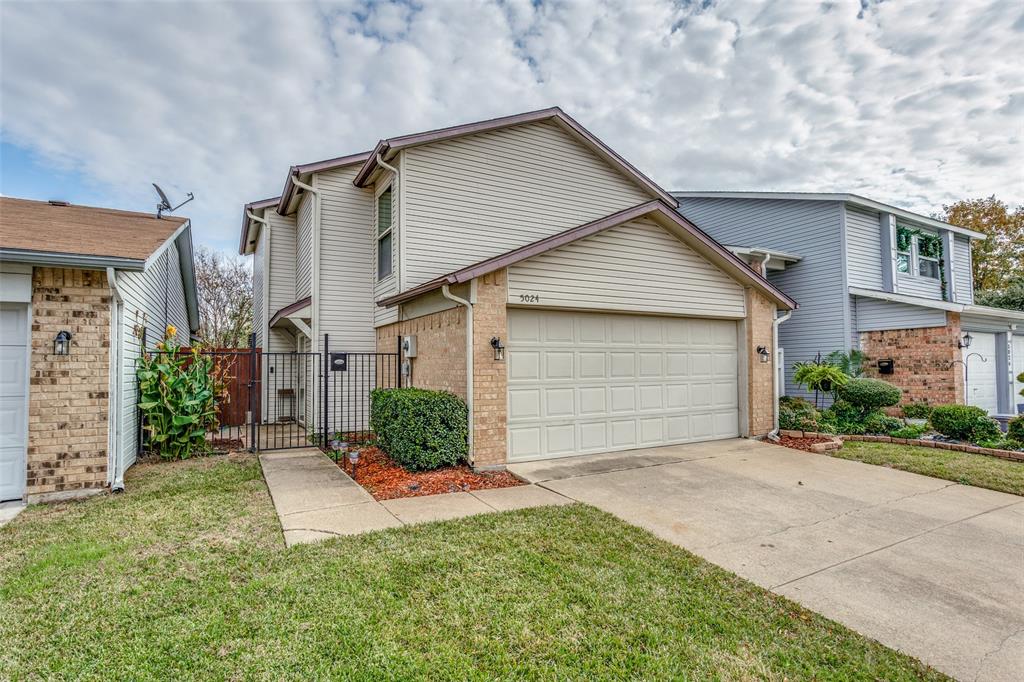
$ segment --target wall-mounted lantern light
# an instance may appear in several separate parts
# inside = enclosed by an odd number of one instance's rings
[[[958,348],[962,349],[966,349],[970,348],[973,338],[967,331],[959,341],[958,339]]]
[[[72,334],[67,331],[60,331],[56,336],[54,340],[54,355],[67,356],[70,352],[70,345]]]
[[[758,353],[759,357],[761,363],[768,363],[770,360],[770,352],[766,346],[761,345],[756,348],[756,352]]]
[[[504,359],[504,355],[505,347],[501,342],[500,338],[496,337],[492,337],[490,344],[494,352],[494,358],[496,361],[500,361]]]

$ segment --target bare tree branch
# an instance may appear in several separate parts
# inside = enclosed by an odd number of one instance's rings
[[[252,278],[248,262],[240,257],[228,256],[201,245],[194,254],[200,313],[200,325],[199,336],[204,343],[211,346],[232,348],[248,346],[252,325]]]

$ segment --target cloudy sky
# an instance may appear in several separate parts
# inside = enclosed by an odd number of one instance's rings
[[[148,183],[158,181],[175,199],[192,190],[197,199],[186,208],[201,242],[234,250],[243,202],[279,194],[289,165],[370,149],[379,138],[558,105],[667,189],[852,191],[928,214],[959,198],[996,195],[1013,204],[1024,202],[1024,5],[1018,1],[819,2],[681,1],[571,2],[540,0],[301,3],[295,2],[0,2],[0,124],[3,138],[0,193],[147,210],[156,202]]]

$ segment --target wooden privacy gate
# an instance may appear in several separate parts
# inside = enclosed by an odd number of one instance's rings
[[[212,449],[222,451],[245,449],[254,451],[315,446],[326,450],[335,437],[352,442],[367,440],[370,434],[370,393],[377,388],[393,388],[402,386],[398,353],[331,351],[325,334],[323,353],[299,352],[265,352],[253,343],[246,349],[198,349],[198,353],[212,360],[212,372],[219,389],[215,401],[218,424],[206,434]],[[139,442],[141,451],[146,448],[143,421],[140,414]]]

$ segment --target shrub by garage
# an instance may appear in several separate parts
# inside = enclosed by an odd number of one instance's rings
[[[897,387],[882,380],[867,378],[856,378],[849,381],[838,389],[838,397],[850,404],[860,408],[863,418],[882,408],[897,405],[902,397],[902,391]]]
[[[371,394],[371,428],[376,435],[378,446],[397,463],[413,472],[454,465],[466,460],[468,453],[468,413],[466,403],[460,398],[452,393],[412,388],[374,390]]]
[[[995,440],[1001,436],[997,423],[986,414],[985,410],[975,406],[952,404],[933,407],[930,419],[933,428],[941,434],[950,438],[975,443],[982,441]]]

